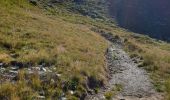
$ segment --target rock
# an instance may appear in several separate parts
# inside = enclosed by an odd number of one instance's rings
[[[0,68],[0,71],[3,72],[7,69],[4,68]]]
[[[51,83],[55,83],[54,79],[51,79]]]
[[[18,67],[12,67],[9,69],[14,70],[15,70],[15,71],[19,69]]]
[[[55,74],[59,77],[62,75],[60,74]]]
[[[105,100],[107,98],[105,96],[101,96],[103,97],[101,98]]]
[[[45,72],[48,71],[44,68],[41,69]]]
[[[40,100],[45,100],[45,96],[37,96],[37,99]]]
[[[45,94],[45,93],[42,89],[40,92],[39,90],[39,95],[42,96],[46,95]]]
[[[56,67],[52,67],[53,70],[56,70]]]
[[[31,71],[31,69],[29,68],[26,70]]]
[[[28,74],[33,74],[34,72],[32,70],[28,70]]]
[[[40,67],[33,67],[30,69],[40,71]]]
[[[47,71],[51,73],[53,71],[49,70]]]
[[[69,92],[72,96],[74,93],[74,91],[70,90]]]
[[[65,95],[65,93],[62,93],[63,98]]]
[[[4,66],[3,65],[3,63],[0,63],[0,67]]]
[[[45,76],[46,74],[46,73],[42,71],[38,71],[38,74],[41,76]]]
[[[61,100],[67,100],[67,98],[66,97],[62,97]]]
[[[16,58],[20,55],[17,54],[10,54],[11,57]]]
[[[18,71],[16,71],[10,70],[9,73],[10,75],[10,73],[13,74],[18,74]]]
[[[17,76],[14,75],[1,75],[5,78],[11,80]]]

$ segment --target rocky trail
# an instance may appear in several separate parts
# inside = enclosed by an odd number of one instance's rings
[[[101,35],[111,42],[111,45],[108,49],[106,53],[107,65],[109,69],[110,74],[110,78],[109,83],[98,92],[98,94],[92,95],[87,96],[86,100],[106,100],[106,93],[107,93],[114,90],[113,89],[117,86],[119,86],[119,88],[121,88],[117,94],[112,97],[112,100],[163,100],[163,96],[162,96],[158,93],[155,91],[148,74],[145,70],[138,67],[138,63],[136,62],[140,62],[140,58],[136,58],[134,59],[130,58],[128,54],[123,50],[122,40],[116,37],[114,37],[110,34],[111,35],[104,33],[106,32],[99,32],[100,34]]]

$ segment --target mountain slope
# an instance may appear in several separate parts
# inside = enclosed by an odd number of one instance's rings
[[[81,96],[85,89],[81,86],[88,80],[88,77],[100,82],[102,82],[106,79],[102,76],[105,75],[104,58],[104,53],[107,45],[105,40],[98,36],[93,32],[86,26],[81,24],[77,24],[71,23],[67,21],[62,20],[62,18],[48,15],[48,12],[44,12],[40,9],[32,6],[27,3],[26,1],[20,1],[25,3],[25,6],[22,2],[20,7],[20,4],[13,4],[15,1],[8,0],[7,2],[6,0],[0,3],[1,7],[1,15],[0,19],[1,23],[0,42],[0,61],[5,69],[5,70],[1,75],[1,84],[4,80],[8,81],[7,77],[9,71],[12,72],[12,67],[19,67],[22,71],[19,72],[19,74],[23,74],[16,79],[9,80],[15,82],[17,79],[17,84],[6,83],[0,87],[0,97],[3,99],[11,99],[15,98],[22,99],[32,98],[33,94],[38,95],[39,91],[43,91],[47,97],[51,97],[56,98],[60,95],[60,91],[63,87],[58,84],[69,86],[64,88],[74,88],[74,85],[72,86],[75,78],[79,83],[77,84],[79,89],[77,96]],[[31,67],[42,66],[49,68],[54,72],[60,75],[59,79],[56,77],[48,77],[51,79],[45,80],[52,85],[48,85],[47,83],[42,82],[35,77],[29,77],[31,84],[25,82],[21,77],[27,77],[27,72]],[[29,93],[26,97],[24,95],[25,91]],[[54,84],[51,80],[56,80]],[[70,83],[70,86],[66,85]],[[36,71],[35,74],[36,77]],[[54,85],[57,84],[57,86]]]
[[[120,26],[128,29],[135,32],[148,35],[154,38],[160,39],[166,41],[170,41],[170,34],[169,36],[170,28],[169,30],[170,24],[170,19],[169,21],[170,13],[169,14],[170,6],[170,1],[168,0],[130,0],[132,1],[124,0],[110,0],[111,4],[110,9],[110,13],[112,16],[112,17],[116,18],[117,21]]]
[[[58,6],[52,7],[45,7],[41,5],[36,6],[24,0],[1,0],[0,3],[0,58],[1,73],[0,78],[1,85],[0,86],[0,98],[4,99],[19,100],[26,100],[36,98],[54,99],[65,98],[72,100],[81,98],[82,100],[88,94],[93,94],[98,92],[98,90],[108,82],[108,69],[105,62],[105,53],[108,46],[108,42],[104,38],[97,34],[99,31],[110,34],[123,40],[124,48],[130,55],[132,58],[141,57],[144,61],[138,66],[147,70],[154,81],[154,84],[157,90],[165,93],[169,93],[169,89],[170,84],[169,80],[170,56],[170,45],[166,43],[157,41],[150,38],[132,33],[118,27],[113,23],[111,23],[106,20],[93,19],[89,17],[74,13],[68,9],[69,3],[57,3]],[[161,76],[162,80],[159,80]]]

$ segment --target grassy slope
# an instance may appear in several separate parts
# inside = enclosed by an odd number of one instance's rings
[[[80,81],[80,83],[86,81],[86,77],[93,77],[97,79],[102,81],[106,78],[102,75],[105,75],[104,58],[105,49],[107,48],[107,42],[102,38],[90,30],[87,26],[80,24],[75,24],[68,21],[65,21],[55,16],[51,16],[39,9],[35,7],[29,5],[23,1],[22,6],[19,4],[10,5],[9,3],[16,0],[4,0],[7,2],[5,5],[3,0],[0,3],[0,37],[0,61],[10,66],[10,62],[13,61],[21,62],[25,64],[30,63],[34,66],[40,64],[41,62],[50,63],[47,65],[51,65],[56,67],[56,72],[62,74],[62,78],[61,80],[65,81],[70,80],[74,77],[77,77]],[[17,98],[19,94],[17,91],[22,92],[22,87],[17,85],[13,86],[15,87],[6,86],[7,88],[6,90],[3,85],[0,90],[0,96],[7,95],[13,97]],[[12,91],[16,91],[17,94],[8,93],[11,88],[12,87]],[[12,57],[11,54],[19,55],[16,57]],[[32,87],[28,85],[28,88],[34,88]],[[48,91],[53,90],[51,87]],[[18,90],[19,86],[21,90]],[[49,94],[49,98],[52,94]],[[31,89],[32,91],[36,89]],[[5,90],[7,92],[5,95]]]
[[[0,0],[0,4],[0,61],[5,63],[8,65],[13,60],[27,64],[27,63],[31,63],[31,65],[37,65],[43,62],[49,63],[48,65],[56,66],[57,72],[62,74],[61,80],[68,81],[72,80],[75,76],[80,81],[80,85],[78,91],[83,91],[82,87],[86,80],[86,78],[91,76],[95,78],[102,81],[106,80],[106,75],[104,59],[104,54],[107,47],[107,42],[103,38],[99,36],[94,32],[89,29],[92,27],[96,27],[105,31],[111,32],[115,35],[118,35],[123,38],[127,39],[126,46],[126,50],[132,55],[142,56],[145,62],[139,66],[145,68],[150,72],[157,90],[162,91],[167,90],[167,93],[170,94],[170,82],[168,77],[170,76],[169,72],[170,66],[170,45],[165,43],[160,43],[143,36],[138,37],[134,37],[131,32],[121,29],[112,24],[104,22],[96,21],[90,18],[70,13],[59,8],[55,10],[49,9],[50,13],[39,9],[35,7],[31,6],[23,0]],[[42,86],[42,83],[36,77],[32,78],[32,85],[28,85],[28,84],[24,82],[22,76],[24,76],[21,70],[20,75],[20,80],[18,81],[18,85],[14,85],[10,84],[1,85],[0,90],[0,97],[6,96],[10,97],[14,99],[23,99],[22,95],[26,92],[23,91],[28,91],[28,98],[32,98],[30,96],[37,91],[42,88],[49,88],[45,91],[48,98],[55,95],[60,95],[59,91],[62,91],[60,86],[56,87],[50,84],[49,86]],[[12,57],[11,54],[19,55],[16,57]],[[16,1],[20,1],[20,5],[18,2]]]

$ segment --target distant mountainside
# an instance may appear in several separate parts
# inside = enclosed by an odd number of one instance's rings
[[[108,11],[108,3],[110,3],[105,1],[105,0],[32,0],[35,1],[40,2],[42,4],[47,7],[53,7],[60,6],[61,8],[61,3],[65,9],[66,8],[70,11],[72,12],[81,14],[85,16],[89,16],[96,19],[104,19],[104,20],[108,19],[109,12]]]
[[[155,38],[163,40],[170,41],[170,1],[168,0],[110,0],[110,14],[111,14],[113,18],[115,18],[120,26],[128,29],[135,32],[139,33],[143,33]]]
[[[69,6],[64,6],[68,9],[73,12],[79,13],[86,16],[89,16],[96,19],[101,19],[108,20],[109,17],[111,17],[122,27],[130,30],[131,31],[147,35],[154,38],[166,41],[170,41],[170,1],[166,0],[117,0],[108,0],[110,1],[102,0],[39,0],[42,2],[47,2],[45,3],[51,6],[52,5],[57,5],[60,3],[64,3]]]

